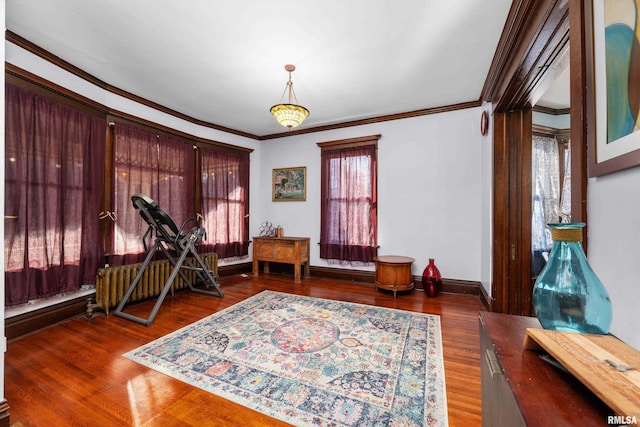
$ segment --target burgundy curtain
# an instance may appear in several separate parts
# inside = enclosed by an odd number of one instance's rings
[[[321,156],[321,219],[320,258],[353,261],[372,262],[377,253],[377,182],[376,145],[367,145],[337,149],[323,149]]]
[[[114,130],[114,185],[113,210],[117,217],[114,226],[112,249],[109,258],[110,265],[119,265],[143,261],[146,255],[141,239],[148,227],[132,204],[131,195],[141,193],[149,196],[157,202],[158,206],[169,214],[179,228],[187,218],[195,218],[193,178],[194,180],[195,156],[192,144],[166,136],[160,135],[122,123],[117,123]],[[148,249],[153,245],[153,241],[147,240]]]
[[[5,175],[5,305],[15,305],[64,292],[77,290],[84,284],[94,283],[96,270],[105,261],[99,219],[104,174],[105,142],[105,120],[42,97],[26,90],[6,83]]]
[[[201,170],[203,225],[207,232],[207,238],[201,245],[201,250],[217,252],[219,258],[228,258],[248,255],[248,195],[249,173],[249,153],[245,152],[199,148]]]

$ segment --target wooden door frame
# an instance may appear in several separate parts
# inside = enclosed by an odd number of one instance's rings
[[[586,151],[587,119],[591,106],[585,100],[587,96],[588,67],[584,66],[589,57],[587,51],[589,31],[585,32],[585,14],[590,13],[590,6],[580,0],[514,0],[480,99],[493,103],[494,117],[494,153],[492,285],[490,307],[492,311],[532,316],[531,297],[532,290],[531,277],[531,106],[543,90],[563,70],[553,66],[569,54],[571,70],[572,221],[586,221]],[[571,37],[571,49],[567,48]]]

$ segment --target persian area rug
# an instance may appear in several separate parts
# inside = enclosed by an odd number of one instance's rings
[[[125,354],[127,358],[177,379],[273,417],[298,426],[448,426],[448,420],[439,316],[267,291],[257,295]]]

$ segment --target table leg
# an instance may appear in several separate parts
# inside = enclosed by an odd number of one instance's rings
[[[254,277],[257,277],[259,274],[259,263],[257,259],[255,258],[253,259],[253,263],[252,272]]]
[[[295,283],[299,283],[300,282],[301,270],[301,266],[299,262],[296,262],[294,265],[294,281]]]
[[[308,260],[305,264],[305,268],[304,273],[306,278],[310,277],[310,264]]]

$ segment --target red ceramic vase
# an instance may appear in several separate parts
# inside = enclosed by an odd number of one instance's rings
[[[442,286],[442,280],[441,275],[439,271],[434,262],[434,259],[429,259],[429,263],[423,272],[422,277],[422,282],[424,291],[427,296],[433,298],[437,296],[441,290]]]

